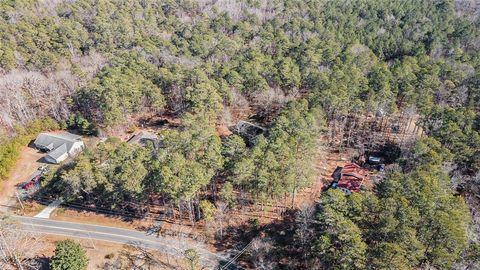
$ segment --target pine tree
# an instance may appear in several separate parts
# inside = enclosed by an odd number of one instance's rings
[[[51,259],[50,266],[52,270],[82,270],[87,269],[88,261],[85,251],[80,244],[77,243],[72,240],[65,240],[58,243],[55,249],[54,255]]]

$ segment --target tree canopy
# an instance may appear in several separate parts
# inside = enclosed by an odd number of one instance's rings
[[[478,7],[468,1],[442,0],[330,0],[220,1],[163,0],[125,1],[105,0],[47,1],[24,0],[0,2],[0,126],[7,131],[0,138],[0,178],[6,177],[24,145],[39,131],[55,126],[54,121],[26,123],[32,118],[53,117],[63,128],[70,127],[86,133],[138,124],[140,118],[155,116],[178,120],[174,127],[159,127],[160,144],[143,147],[112,138],[81,154],[70,164],[64,165],[46,186],[71,201],[87,202],[107,210],[133,208],[143,213],[142,203],[158,200],[180,211],[187,206],[189,212],[210,221],[217,207],[212,203],[219,199],[233,207],[241,200],[265,205],[277,201],[294,208],[297,193],[311,184],[318,176],[314,165],[320,142],[328,126],[331,136],[337,129],[349,134],[356,128],[372,134],[375,128],[358,122],[348,127],[350,118],[381,119],[382,125],[391,117],[412,120],[416,135],[423,134],[413,145],[404,144],[397,168],[375,187],[375,193],[364,192],[346,197],[333,189],[322,194],[315,217],[313,242],[308,252],[311,260],[320,260],[323,268],[342,269],[388,268],[407,269],[422,267],[449,269],[463,255],[475,258],[476,245],[467,246],[466,228],[468,215],[463,197],[452,194],[450,177],[460,175],[462,180],[475,187],[480,168],[480,90],[479,17]],[[235,125],[238,120],[256,121],[266,130],[250,142],[238,134],[222,137],[217,130],[217,125]],[[198,259],[191,253],[191,267]],[[360,149],[366,146],[346,143]]]
[[[86,255],[85,251],[81,245],[73,241],[68,239],[58,243],[55,249],[55,253],[51,259],[50,266],[52,270],[82,270],[87,269],[88,263],[88,259]]]

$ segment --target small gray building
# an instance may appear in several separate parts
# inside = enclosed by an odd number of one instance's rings
[[[149,143],[147,142],[152,142],[155,148],[158,148],[161,138],[156,134],[146,131],[142,131],[137,134],[129,139],[128,142],[130,144],[138,144],[144,146],[145,146]]]
[[[235,126],[233,130],[233,132],[246,139],[247,139],[249,144],[251,145],[255,144],[255,142],[258,136],[263,134],[264,136],[267,135],[268,130],[265,128],[255,124],[245,121],[240,120]]]
[[[40,133],[34,142],[35,147],[48,153],[45,157],[45,160],[50,163],[59,163],[69,157],[72,157],[82,151],[85,147],[84,143],[81,141],[80,136],[66,132],[61,133]]]

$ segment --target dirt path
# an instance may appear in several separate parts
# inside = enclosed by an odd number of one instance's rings
[[[36,171],[38,167],[44,163],[37,162],[44,156],[44,153],[40,153],[35,149],[25,146],[22,150],[19,158],[12,172],[8,178],[0,184],[0,210],[4,211],[9,209],[9,207],[15,204],[15,195],[16,185],[23,182],[27,181],[32,174]]]

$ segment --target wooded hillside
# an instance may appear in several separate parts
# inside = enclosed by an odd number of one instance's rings
[[[295,195],[317,179],[314,164],[320,145],[363,148],[370,138],[357,138],[373,132],[366,119],[404,119],[423,132],[423,138],[400,145],[402,152],[394,167],[373,191],[346,197],[341,193],[330,190],[322,196],[318,205],[304,220],[293,225],[291,243],[276,243],[276,247],[249,257],[251,266],[260,267],[260,256],[277,269],[407,269],[433,267],[446,270],[458,264],[478,263],[478,221],[469,229],[470,216],[465,197],[471,209],[478,209],[473,198],[480,182],[480,9],[474,0],[308,0],[198,0],[146,0],[140,1],[90,0],[9,0],[0,2],[0,143],[6,148],[0,148],[0,176],[6,175],[19,146],[16,138],[29,134],[16,126],[36,126],[34,120],[50,116],[64,128],[72,127],[89,134],[97,129],[107,131],[143,124],[138,118],[165,117],[178,120],[178,126],[161,132],[161,147],[132,145],[112,138],[94,149],[90,149],[49,177],[43,196],[61,194],[72,202],[84,201],[101,208],[116,210],[129,206],[138,215],[145,214],[144,204],[156,196],[173,212],[187,213],[193,223],[213,207],[209,202],[223,201],[232,210],[239,204],[283,202],[284,206],[294,208]],[[251,142],[234,134],[223,139],[216,131],[215,126],[233,126],[240,120],[251,119],[269,130]]]

